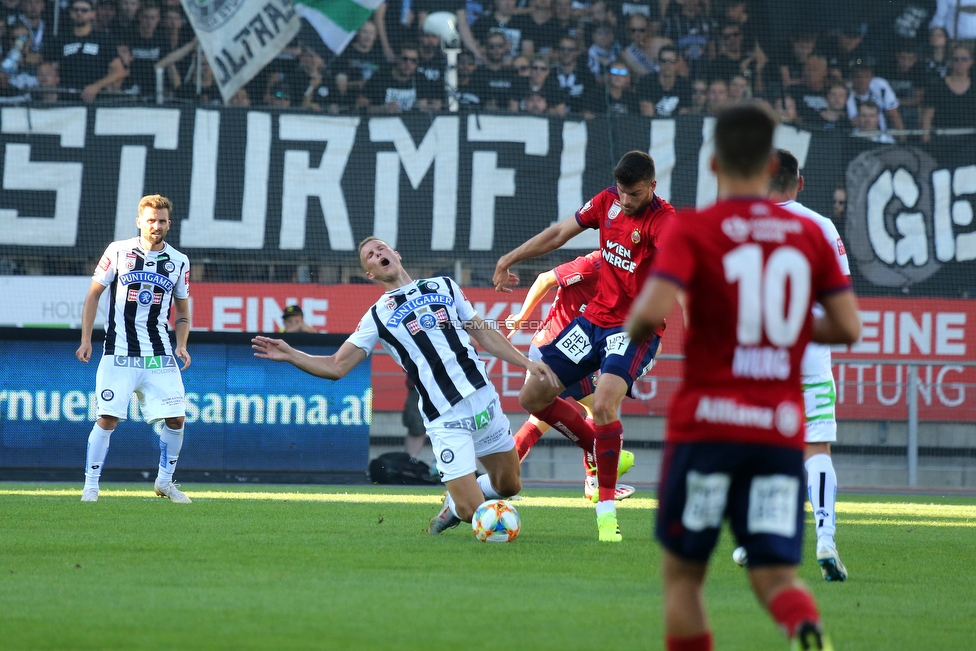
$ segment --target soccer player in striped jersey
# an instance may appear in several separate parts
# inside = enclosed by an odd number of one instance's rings
[[[835,413],[836,391],[833,377],[830,346],[810,342],[805,350],[801,365],[801,377],[804,393],[806,429],[804,457],[807,474],[807,494],[814,512],[817,538],[817,559],[825,581],[845,581],[849,575],[839,556],[835,542],[837,477],[832,463],[830,445],[838,437]],[[835,255],[843,273],[850,277],[850,269],[845,247],[833,222],[796,201],[797,194],[803,190],[804,180],[799,173],[799,162],[793,154],[785,150],[778,150],[779,169],[770,181],[770,200],[790,211],[809,218],[817,223]],[[744,550],[735,552],[739,565],[746,565],[748,557]],[[815,303],[812,310],[815,316],[823,315],[823,307]]]
[[[142,197],[138,206],[136,223],[140,230],[139,237],[110,243],[98,264],[83,307],[81,344],[75,355],[86,364],[92,357],[91,335],[100,297],[110,287],[103,354],[96,373],[97,419],[89,436],[82,501],[95,502],[98,498],[100,477],[108,451],[111,436],[119,421],[127,418],[131,396],[135,393],[140,402],[140,410],[147,423],[165,422],[160,435],[160,454],[158,474],[154,485],[156,494],[178,503],[189,503],[190,499],[173,483],[173,476],[184,438],[185,399],[181,371],[190,366],[191,358],[186,348],[190,328],[189,291],[189,262],[187,257],[164,241],[171,224],[172,203],[160,194]],[[170,309],[176,304],[176,348],[171,345],[168,327]]]
[[[517,366],[553,385],[558,381],[546,364],[528,360],[494,327],[482,321],[454,281],[446,277],[413,280],[402,267],[399,254],[381,240],[370,236],[359,245],[360,259],[367,276],[387,290],[361,320],[356,330],[333,356],[312,356],[294,349],[282,340],[256,336],[251,343],[257,357],[277,361],[286,361],[309,374],[333,380],[340,379],[368,356],[376,344],[381,344],[416,386],[420,397],[420,408],[436,459],[438,471],[448,490],[442,510],[430,521],[429,532],[434,536],[464,521],[470,522],[476,508],[487,499],[515,496],[521,489],[519,462],[508,419],[502,411],[499,398],[472,343],[472,339],[492,355]],[[482,463],[488,474],[476,477],[476,459]]]

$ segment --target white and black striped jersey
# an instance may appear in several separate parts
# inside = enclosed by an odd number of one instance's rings
[[[447,276],[413,281],[407,285],[385,293],[363,317],[356,330],[347,341],[364,350],[368,355],[377,343],[381,344],[403,369],[416,386],[419,394],[421,411],[428,422],[437,418],[463,399],[489,383],[486,370],[462,324],[476,317],[476,312],[454,281]]]
[[[139,237],[110,243],[93,273],[93,280],[109,288],[109,300],[105,328],[104,354],[143,357],[173,354],[168,332],[168,321],[173,298],[189,298],[189,262],[187,257],[168,244],[160,251],[144,251]]]

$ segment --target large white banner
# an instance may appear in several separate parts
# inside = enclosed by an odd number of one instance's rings
[[[180,0],[213,71],[225,104],[237,90],[251,79],[281,51],[297,34],[300,28],[300,21],[291,0]]]
[[[80,328],[84,301],[92,281],[90,276],[0,276],[0,294],[4,299],[0,304],[0,327]],[[96,317],[95,328],[103,328],[107,291],[103,294]]]

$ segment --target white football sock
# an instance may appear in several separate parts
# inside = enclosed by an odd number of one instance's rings
[[[158,472],[158,480],[161,485],[165,485],[172,482],[173,475],[183,442],[184,429],[174,430],[164,425],[160,434],[160,456]]]
[[[89,436],[86,457],[85,488],[97,488],[109,447],[111,434],[114,430],[104,430],[95,423]]]
[[[445,498],[445,505],[447,506],[454,517],[460,518],[457,512],[455,503],[449,491]]]
[[[499,493],[494,488],[491,483],[488,473],[477,477],[477,482],[481,488],[486,500],[493,499],[497,499],[501,497]]]
[[[808,494],[814,513],[816,530],[818,541],[825,538],[832,544],[836,530],[836,516],[835,509],[837,486],[837,479],[830,455],[826,454],[818,454],[809,458],[804,464],[807,471]]]
[[[597,516],[601,515],[606,512],[615,512],[615,502],[612,500],[608,500],[604,501],[600,501],[596,504],[595,509]]]

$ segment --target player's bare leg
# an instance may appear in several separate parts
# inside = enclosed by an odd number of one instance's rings
[[[622,438],[623,428],[618,416],[620,405],[628,389],[627,382],[619,376],[605,372],[600,378],[594,394],[593,406],[595,438],[594,452],[596,457],[598,487],[596,511],[601,541],[618,542],[621,538],[617,525],[614,501],[619,459],[622,446]],[[617,530],[615,534],[611,533],[611,529]]]
[[[666,649],[673,648],[711,650],[711,638],[704,605],[703,588],[707,567],[705,563],[693,562],[684,560],[667,550],[663,550],[662,569],[665,615],[665,625]]]

